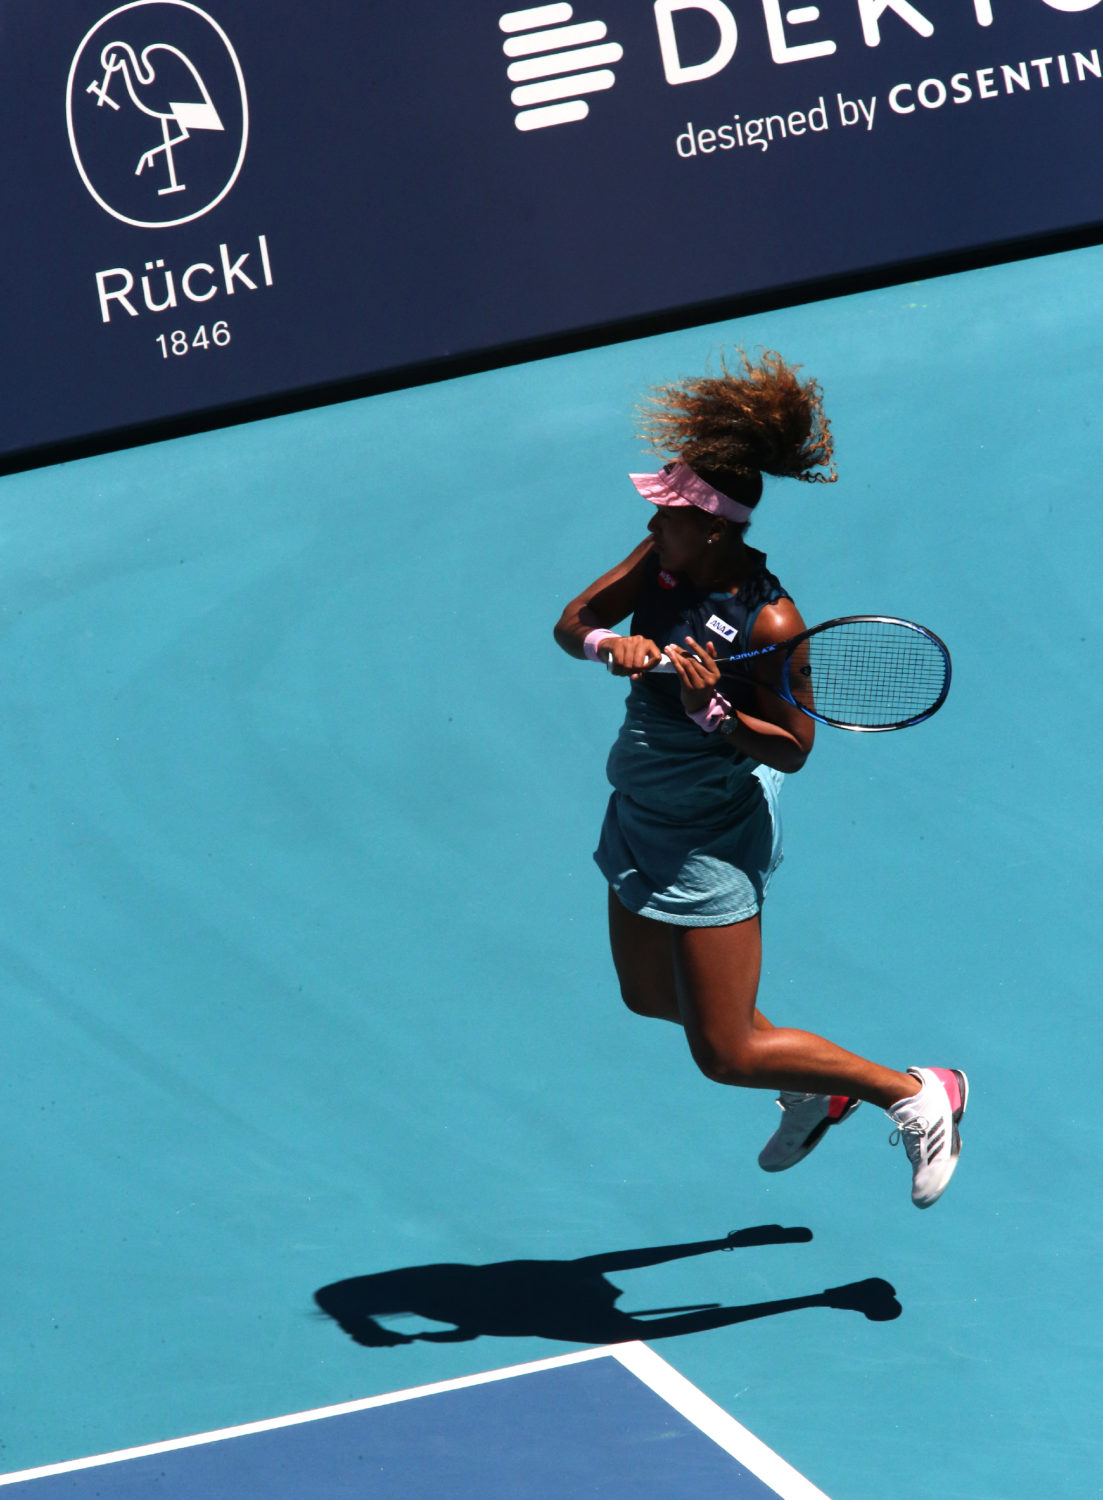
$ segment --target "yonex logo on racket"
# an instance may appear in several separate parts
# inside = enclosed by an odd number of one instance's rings
[[[624,51],[618,43],[606,41],[607,27],[602,21],[573,23],[573,7],[566,3],[552,3],[500,15],[498,26],[506,35],[502,50],[510,61],[506,75],[514,85],[510,100],[517,109],[514,123],[519,130],[530,131],[586,119],[590,108],[583,95],[610,89],[616,80],[611,65],[620,61]]]

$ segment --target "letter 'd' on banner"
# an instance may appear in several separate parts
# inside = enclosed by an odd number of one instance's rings
[[[699,81],[711,77],[723,70],[734,56],[738,39],[735,17],[722,0],[656,0],[654,9],[664,71],[667,82],[673,85]],[[712,56],[703,62],[685,66],[681,61],[673,18],[674,13],[686,10],[704,11],[716,20],[719,31],[718,45]]]

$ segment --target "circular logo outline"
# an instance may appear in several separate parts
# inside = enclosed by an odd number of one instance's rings
[[[81,179],[90,195],[105,211],[118,220],[137,228],[150,229],[178,227],[203,216],[219,204],[235,185],[243,165],[248,143],[249,123],[248,99],[243,72],[236,52],[225,31],[213,17],[190,0],[129,0],[99,19],[82,38],[71,63],[66,90],[66,122],[71,151]],[[219,193],[195,213],[171,220],[141,220],[130,217],[113,208],[100,194],[92,183],[81,159],[73,119],[73,92],[76,73],[90,38],[107,22],[119,15],[152,4],[168,4],[192,11],[209,24],[226,48],[234,68],[240,94],[242,110],[241,145],[231,176]]]

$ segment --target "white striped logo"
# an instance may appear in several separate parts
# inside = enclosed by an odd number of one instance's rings
[[[507,35],[502,48],[510,62],[506,73],[514,86],[510,99],[517,110],[515,125],[519,130],[528,131],[586,119],[590,108],[583,95],[610,89],[616,80],[610,67],[624,56],[622,46],[606,41],[607,27],[600,21],[573,24],[573,7],[567,3],[553,3],[500,15],[499,28]]]

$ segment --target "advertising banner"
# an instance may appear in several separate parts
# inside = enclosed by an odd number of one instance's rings
[[[5,272],[0,456],[350,380],[385,376],[646,317],[1018,240],[1103,222],[1103,180],[1090,164],[1103,134],[1103,0],[576,0],[511,10],[484,0],[202,0],[0,0],[0,109]]]

